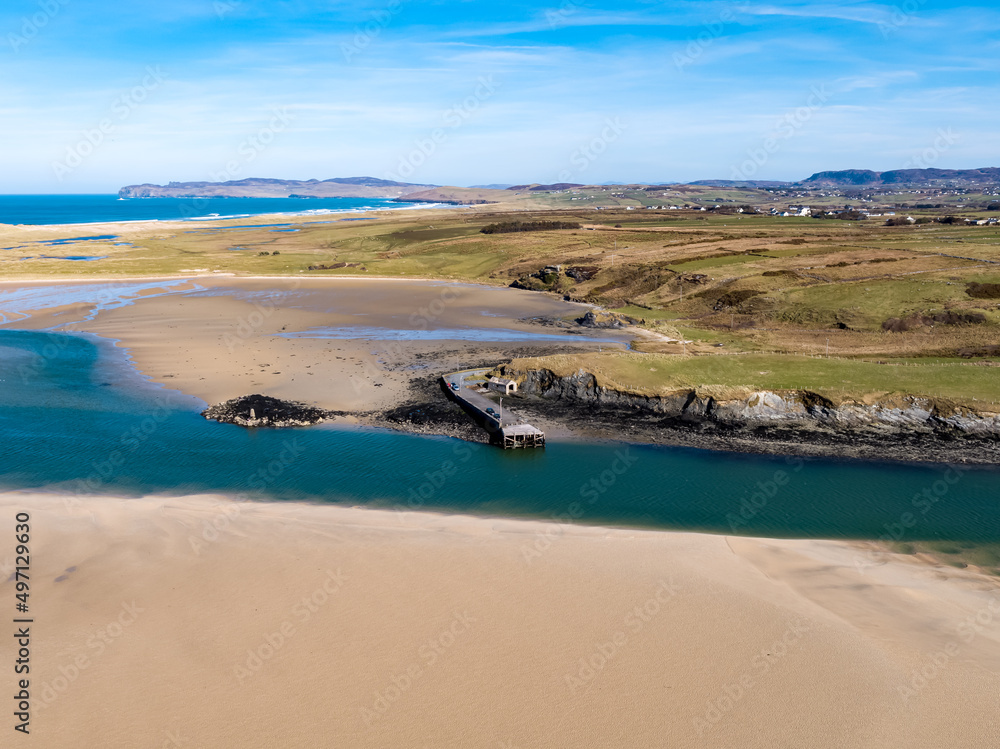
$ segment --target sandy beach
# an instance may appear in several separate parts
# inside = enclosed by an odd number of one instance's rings
[[[989,3],[674,2],[444,3],[208,0],[128,4],[35,0],[0,7],[8,55],[0,200],[0,614],[0,749],[1000,749],[1000,149],[996,65],[1000,13]]]
[[[144,279],[127,292],[128,284],[100,282],[78,285],[94,287],[84,301],[57,305],[34,285],[18,282],[0,285],[0,292],[36,290],[36,294],[5,302],[0,295],[0,313],[10,318],[9,327],[95,333],[125,348],[137,369],[155,381],[212,404],[255,392],[339,411],[371,411],[397,405],[405,399],[414,380],[431,381],[435,375],[487,361],[494,364],[518,353],[581,346],[598,347],[584,335],[564,335],[562,341],[531,342],[532,335],[562,332],[524,321],[530,318],[581,315],[588,308],[531,292],[477,285],[392,279],[249,279],[201,277],[186,279]],[[522,332],[526,341],[495,341],[420,339],[422,332],[468,328]],[[365,337],[341,339],[282,336],[344,326],[365,329]],[[385,339],[388,331],[402,331],[403,340]],[[126,304],[111,303],[121,297],[131,300]]]
[[[630,530],[306,504],[237,502],[219,495],[131,498],[12,492],[0,494],[0,534],[11,539],[16,512],[31,513],[32,591],[31,733],[45,747],[553,747],[985,747],[1000,741],[995,698],[1000,688],[1000,584],[996,578],[841,542],[773,540]],[[8,303],[0,312],[20,316],[10,327],[45,329],[57,325],[114,339],[151,379],[213,403],[254,391],[353,412],[388,407],[405,397],[415,382],[478,357],[502,359],[525,342],[293,338],[281,334],[342,325],[409,330],[468,327],[558,333],[525,319],[567,315],[579,307],[537,294],[505,290],[397,281],[291,281],[200,279],[146,282],[127,305],[77,302],[54,306],[34,298]],[[0,551],[6,596],[14,597],[12,545]],[[569,336],[565,345],[595,345]]]
[[[31,669],[34,740],[47,747],[103,746],[284,747],[637,747],[986,747],[1000,739],[996,708],[1000,677],[1000,585],[968,571],[926,566],[843,543],[732,538],[282,503],[236,503],[221,497],[78,498],[29,493],[1,494],[3,537],[12,536],[15,511],[31,512],[34,639]]]

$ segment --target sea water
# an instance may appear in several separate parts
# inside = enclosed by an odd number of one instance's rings
[[[319,426],[290,429],[250,429],[207,421],[199,415],[204,402],[149,382],[132,368],[123,349],[95,336],[0,329],[0,489],[43,489],[64,492],[68,501],[89,495],[212,492],[259,500],[303,500],[394,509],[400,511],[425,510],[554,519],[557,523],[586,523],[709,531],[763,536],[1000,542],[1000,472],[994,469],[756,456],[610,442],[550,441],[545,450],[508,451],[449,438],[412,435],[374,428]]]
[[[0,195],[0,223],[41,225],[98,223],[155,220],[178,220],[212,218],[245,217],[274,214],[323,215],[342,211],[414,207],[410,204],[395,203],[389,198],[166,198],[120,199],[115,195],[61,195]]]

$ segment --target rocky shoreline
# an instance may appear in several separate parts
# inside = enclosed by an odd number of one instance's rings
[[[605,440],[761,455],[781,455],[917,463],[1000,465],[1000,439],[975,437],[951,438],[933,434],[878,431],[837,431],[814,428],[803,424],[789,424],[740,428],[704,422],[692,423],[614,407],[574,404],[535,397],[514,397],[509,401],[525,419],[550,435],[555,431],[570,439]],[[390,412],[363,415],[362,423],[418,434],[447,436],[478,442],[487,442],[486,435],[456,406],[446,410],[434,403],[415,401]]]
[[[599,439],[730,452],[901,462],[1000,465],[1000,434],[991,426],[963,431],[931,412],[926,415],[936,427],[916,424],[914,414],[882,422],[842,421],[809,417],[807,404],[798,402],[804,412],[786,403],[785,418],[768,420],[733,417],[734,406],[719,409],[704,402],[692,409],[670,412],[662,402],[651,403],[641,395],[631,399],[619,393],[600,393],[593,388],[542,387],[547,376],[538,374],[536,382],[522,381],[522,391],[507,401],[527,420],[550,434],[572,439]],[[388,411],[366,414],[363,423],[415,433],[443,435],[485,443],[485,436],[458,407],[443,397],[435,380],[413,389],[411,402]],[[810,406],[815,410],[829,407],[818,400]]]
[[[249,428],[262,427],[280,427],[307,426],[322,422],[328,418],[339,415],[339,412],[332,412],[297,402],[285,401],[275,398],[258,394],[253,394],[232,399],[212,406],[200,413],[204,418],[225,423],[230,423]]]
[[[887,396],[870,403],[850,399],[835,403],[822,395],[806,390],[776,391],[729,388],[722,392],[717,388],[688,388],[661,395],[647,395],[601,386],[594,375],[583,370],[562,377],[546,369],[519,371],[509,365],[498,368],[503,376],[516,380],[522,394],[636,411],[679,420],[684,423],[711,423],[734,428],[752,428],[791,424],[842,431],[887,430],[903,433],[925,433],[947,438],[968,436],[991,439],[1000,438],[1000,414],[973,410],[946,400],[904,395]]]
[[[1000,465],[1000,442],[996,438],[964,437],[958,438],[899,430],[831,430],[800,422],[761,426],[735,426],[709,422],[693,422],[613,407],[580,405],[567,414],[567,403],[536,398],[526,398],[516,406],[521,413],[543,428],[546,420],[550,419],[582,437],[740,453],[784,455],[914,463],[948,463]]]
[[[609,440],[751,454],[765,454],[918,463],[1000,465],[1000,431],[992,420],[964,413],[958,422],[954,414],[937,413],[927,404],[910,404],[910,409],[890,409],[879,418],[863,419],[857,409],[849,419],[830,403],[816,397],[769,394],[726,402],[691,394],[655,399],[599,388],[584,375],[560,378],[547,371],[521,374],[521,391],[507,401],[527,420],[550,435],[570,439]],[[415,434],[447,436],[479,443],[488,442],[486,433],[441,391],[439,378],[433,377],[415,382],[407,402],[387,409],[356,414],[329,411],[258,395],[245,396],[208,408],[204,417],[248,427],[277,427],[304,426],[347,416],[357,423]]]
[[[913,462],[951,462],[1000,464],[1000,414],[974,412],[947,402],[915,397],[901,397],[873,404],[850,402],[835,404],[818,394],[807,392],[749,392],[721,397],[691,389],[663,396],[646,396],[600,387],[592,374],[581,372],[561,377],[547,370],[516,372],[503,367],[505,376],[517,378],[528,410],[558,418],[578,432],[604,435],[613,430],[619,439],[741,452],[807,455]]]

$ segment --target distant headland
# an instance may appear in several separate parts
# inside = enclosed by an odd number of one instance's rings
[[[125,186],[118,191],[119,198],[210,198],[217,197],[285,198],[289,197],[312,198],[350,197],[369,198],[396,198],[430,189],[435,185],[405,183],[368,177],[351,177],[322,180],[311,179],[306,181],[257,178],[223,182],[172,182],[166,185],[144,184]]]
[[[577,183],[538,184],[534,183],[511,186],[502,184],[478,185],[469,188],[400,182],[370,177],[350,177],[321,180],[292,180],[253,178],[223,182],[194,181],[190,182],[171,182],[167,185],[143,184],[125,186],[118,191],[119,198],[210,198],[214,197],[253,198],[320,198],[343,197],[400,199],[413,196],[408,202],[494,202],[488,198],[507,191],[557,191],[585,186]],[[798,182],[766,180],[747,180],[743,181],[707,179],[684,183],[673,181],[641,183],[660,186],[686,185],[762,189],[840,187],[896,187],[900,186],[931,187],[1000,184],[1000,168],[986,167],[974,169],[905,169],[881,172],[865,169],[853,169],[818,172]]]

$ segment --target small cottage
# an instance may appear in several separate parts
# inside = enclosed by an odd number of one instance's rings
[[[489,379],[488,389],[492,392],[498,392],[507,395],[511,395],[517,391],[517,383],[510,379],[497,377],[493,377]]]

